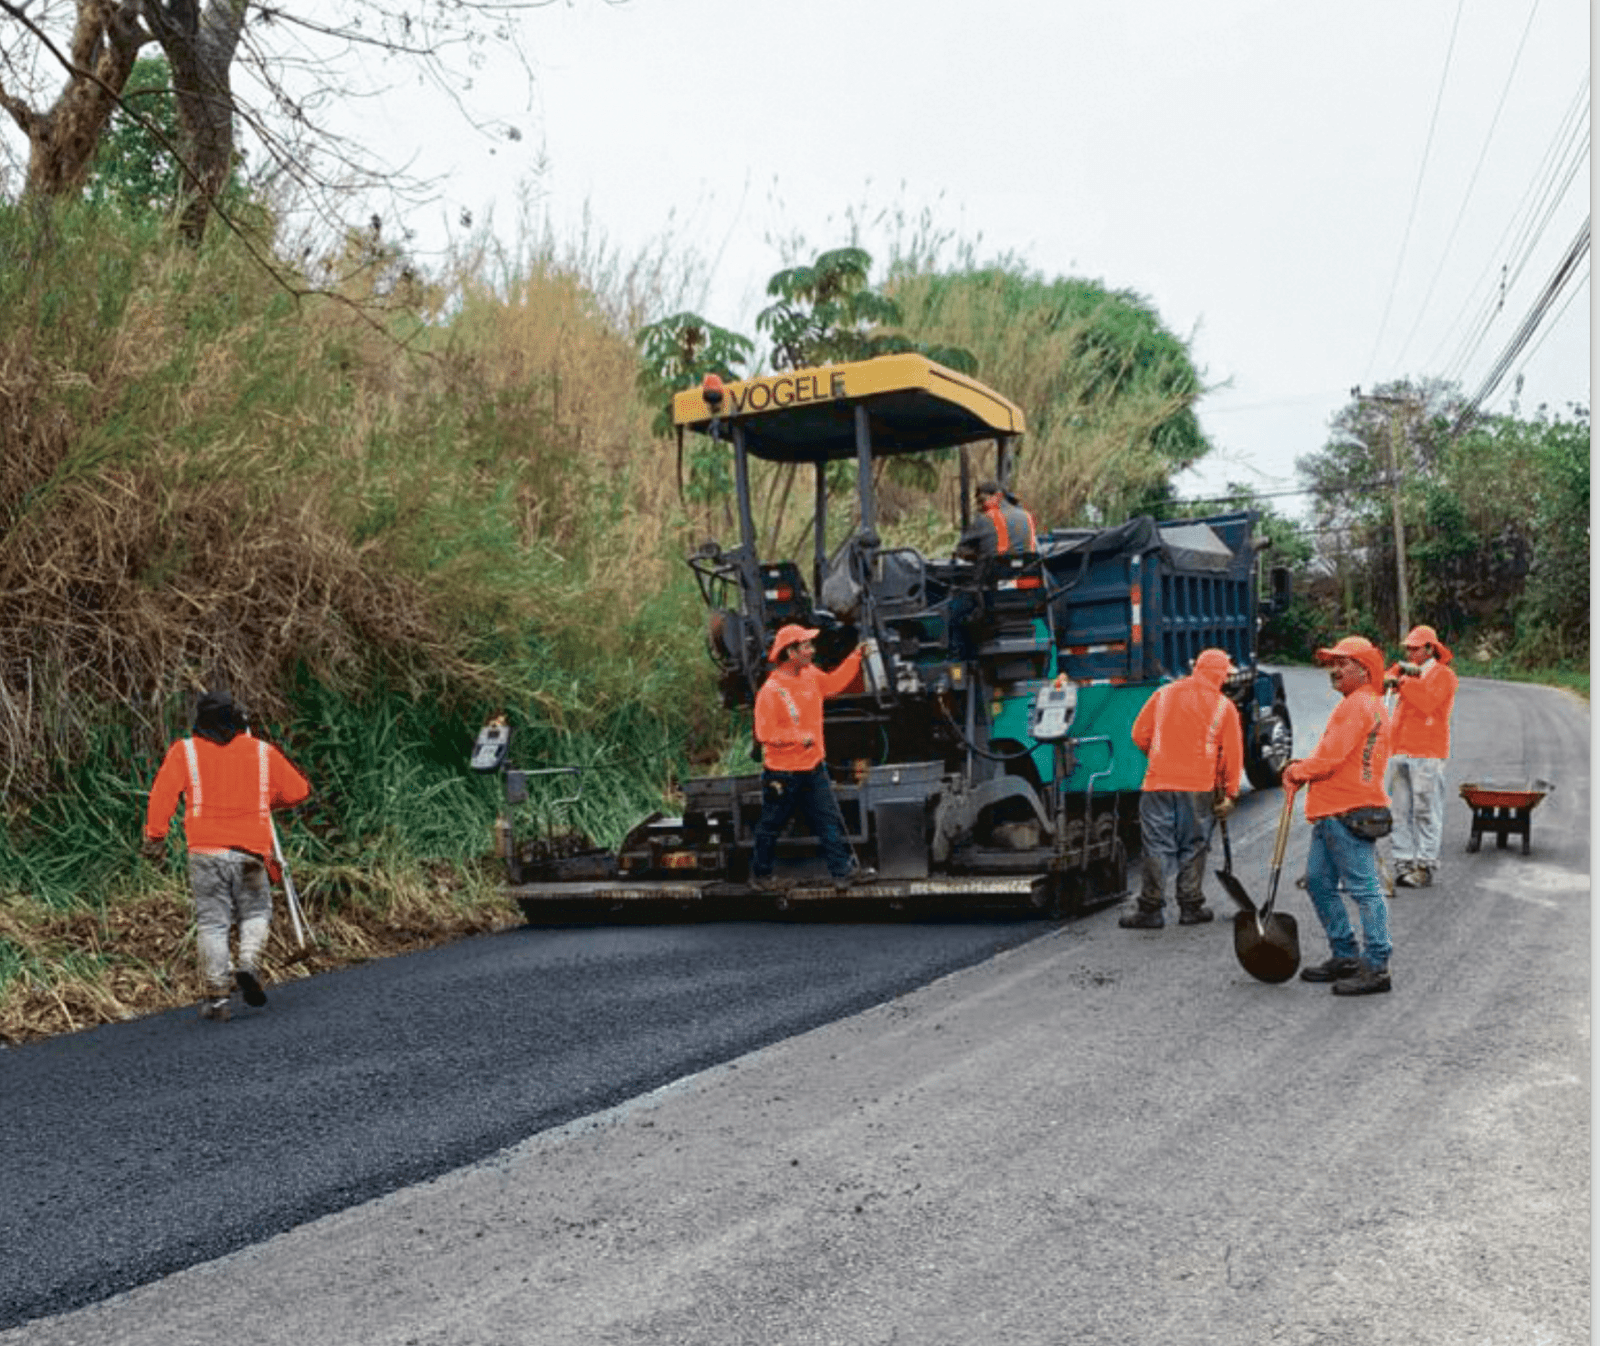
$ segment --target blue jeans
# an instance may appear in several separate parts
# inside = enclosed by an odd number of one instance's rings
[[[1415,860],[1436,868],[1439,861],[1446,799],[1443,759],[1395,755],[1390,759],[1386,789],[1391,799],[1394,824],[1391,840],[1393,857],[1398,867]]]
[[[1307,889],[1328,940],[1334,958],[1355,958],[1359,949],[1341,895],[1341,887],[1355,903],[1360,917],[1365,947],[1360,956],[1369,967],[1385,970],[1392,952],[1388,926],[1388,913],[1378,873],[1376,843],[1358,838],[1334,816],[1314,821],[1307,865]]]
[[[754,878],[770,877],[774,867],[777,838],[798,810],[818,839],[829,872],[836,879],[846,878],[855,869],[855,858],[845,837],[843,821],[824,762],[809,771],[789,772],[764,769],[762,775],[762,812],[756,827],[751,871]]]

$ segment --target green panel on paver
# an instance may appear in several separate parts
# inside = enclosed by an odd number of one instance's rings
[[[1081,684],[1077,686],[1077,706],[1070,733],[1074,739],[1106,736],[1111,744],[1095,743],[1082,745],[1077,751],[1078,765],[1067,786],[1072,791],[1087,791],[1091,774],[1097,774],[1093,786],[1096,795],[1112,791],[1137,791],[1142,783],[1148,759],[1131,743],[1131,725],[1159,683],[1129,685]],[[994,721],[992,736],[1026,742],[1029,713],[1033,699],[1032,694],[1006,699]],[[1041,779],[1048,782],[1054,778],[1053,750],[1046,745],[1032,754]],[[1107,753],[1112,753],[1110,775],[1098,775],[1108,764]]]

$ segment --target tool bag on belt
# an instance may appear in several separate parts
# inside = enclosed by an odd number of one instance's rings
[[[1336,815],[1353,835],[1364,840],[1375,841],[1389,835],[1392,830],[1393,820],[1390,809],[1386,806],[1365,806]]]

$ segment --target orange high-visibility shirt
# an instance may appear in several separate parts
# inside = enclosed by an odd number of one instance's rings
[[[1424,664],[1422,676],[1401,677],[1396,687],[1397,701],[1391,732],[1392,754],[1428,758],[1448,759],[1450,748],[1450,719],[1458,684],[1457,674],[1445,662],[1435,659]]]
[[[1390,748],[1389,722],[1382,701],[1368,684],[1344,696],[1333,712],[1315,750],[1298,765],[1307,782],[1305,816],[1310,821],[1366,806],[1386,806],[1390,803],[1383,784]]]
[[[165,836],[180,795],[185,799],[183,825],[187,847],[193,851],[243,849],[267,858],[273,852],[269,810],[290,807],[309,797],[309,781],[273,746],[242,732],[223,746],[201,737],[181,739],[170,746],[152,786],[147,806],[146,835],[157,840]]]
[[[1158,689],[1143,706],[1131,729],[1132,740],[1149,759],[1141,790],[1207,792],[1222,783],[1229,797],[1238,797],[1243,760],[1242,733],[1237,707],[1211,682],[1200,675],[1193,674]]]
[[[786,662],[775,668],[758,691],[754,711],[754,735],[763,748],[763,764],[774,771],[808,771],[823,760],[823,701],[844,691],[854,681],[862,656],[858,645],[832,672],[825,673],[811,665],[801,669]],[[811,743],[807,747],[802,740],[809,736]]]

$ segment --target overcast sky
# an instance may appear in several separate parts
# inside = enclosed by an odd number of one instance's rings
[[[520,143],[483,141],[412,93],[388,99],[381,120],[418,171],[446,174],[439,204],[412,217],[424,240],[465,207],[510,226],[519,187],[530,187],[560,234],[589,227],[626,254],[671,231],[713,267],[703,314],[752,336],[765,280],[784,263],[772,240],[799,234],[816,250],[846,242],[849,211],[931,211],[937,226],[977,245],[981,259],[1012,252],[1045,277],[1080,276],[1145,296],[1215,387],[1198,408],[1217,453],[1177,484],[1184,495],[1204,495],[1237,478],[1266,493],[1295,487],[1294,457],[1318,449],[1352,385],[1441,374],[1474,395],[1528,317],[1588,218],[1590,18],[1587,0],[1042,0],[565,0],[524,20],[535,86],[506,82],[518,100],[489,107],[524,128]],[[1520,376],[1522,410],[1588,402],[1591,371],[1588,252],[1486,407],[1508,411]],[[882,262],[892,236],[868,233],[862,242]],[[481,109],[490,78],[470,96]]]
[[[1319,447],[1351,388],[1402,376],[1445,375],[1475,393],[1524,322],[1588,218],[1590,17],[1586,0],[1356,0],[1337,6],[1270,0],[819,0],[802,5],[765,0],[575,0],[526,22],[537,86],[520,146],[453,143],[458,165],[445,201],[481,211],[546,156],[538,194],[560,229],[574,229],[585,209],[607,239],[626,250],[660,234],[670,210],[675,232],[715,262],[705,316],[751,334],[765,281],[782,263],[773,240],[797,233],[817,249],[844,242],[850,210],[922,212],[988,257],[1010,251],[1046,277],[1082,276],[1147,297],[1217,388],[1199,406],[1215,459],[1178,482],[1184,494],[1203,495],[1235,477],[1266,491],[1294,488],[1293,459]],[[1522,409],[1588,401],[1590,373],[1588,253],[1487,406],[1508,411],[1520,374]],[[885,259],[892,238],[867,234],[866,247]]]

